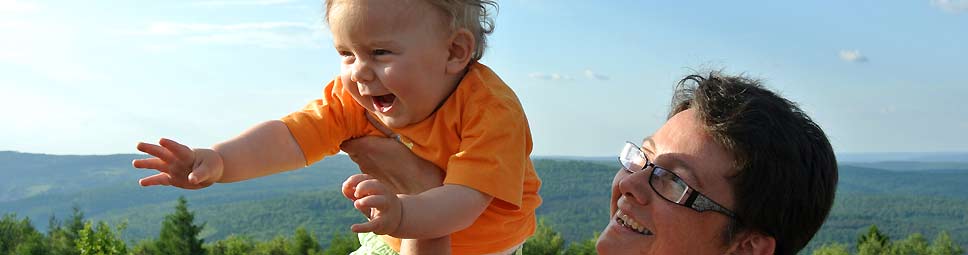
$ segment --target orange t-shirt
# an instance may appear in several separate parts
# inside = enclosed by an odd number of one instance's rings
[[[476,62],[470,68],[456,89],[437,110],[426,119],[403,128],[393,129],[415,154],[446,171],[444,184],[457,184],[469,187],[494,197],[491,203],[471,226],[451,235],[451,246],[453,254],[480,254],[504,251],[526,240],[535,230],[535,209],[542,203],[538,193],[541,183],[531,162],[532,140],[526,116],[515,94],[491,69]],[[323,98],[310,103],[302,110],[282,118],[303,150],[308,165],[320,160],[325,156],[336,154],[342,141],[367,135],[382,135],[366,118],[367,111],[355,101],[343,87],[339,78],[325,86]],[[399,251],[399,239],[390,239],[387,244]]]

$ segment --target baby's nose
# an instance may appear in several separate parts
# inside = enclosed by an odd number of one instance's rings
[[[353,64],[351,68],[351,77],[352,81],[357,82],[368,82],[372,80],[374,76],[372,71],[365,62],[361,61]]]

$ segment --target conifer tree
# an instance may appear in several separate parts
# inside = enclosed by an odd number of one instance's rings
[[[886,246],[890,240],[889,241],[889,237],[880,232],[876,225],[872,225],[868,228],[868,232],[858,237],[857,246],[860,247],[862,243],[872,242],[876,242],[877,245],[882,246]]]
[[[157,250],[164,254],[177,255],[200,255],[205,253],[202,247],[203,241],[197,237],[204,226],[194,225],[194,213],[188,211],[186,199],[183,196],[178,198],[178,203],[175,208],[175,212],[166,216],[156,244]]]
[[[290,254],[297,255],[311,255],[316,254],[322,252],[321,247],[315,235],[309,232],[303,227],[298,227],[295,232],[295,236],[293,238]]]

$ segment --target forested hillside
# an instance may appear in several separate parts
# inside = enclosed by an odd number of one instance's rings
[[[137,179],[151,172],[130,168],[130,161],[141,155],[77,156],[62,156],[0,152],[0,190],[4,191],[0,204],[0,214],[16,213],[17,217],[29,217],[36,229],[47,229],[48,218],[54,214],[59,219],[69,218],[72,206],[77,206],[90,219],[107,221],[112,226],[127,222],[126,229],[120,234],[130,243],[158,235],[165,215],[170,212],[179,196],[185,196],[191,203],[197,221],[206,223],[200,235],[207,240],[221,240],[233,235],[240,235],[257,240],[269,240],[279,235],[288,236],[300,225],[317,234],[324,246],[333,232],[346,232],[350,223],[363,220],[337,192],[339,183],[347,176],[357,171],[355,165],[344,156],[335,156],[308,168],[244,182],[218,185],[200,191],[185,191],[167,187],[142,188],[137,185]],[[926,168],[924,164],[891,162],[883,163],[845,164],[841,166],[839,189],[835,206],[829,219],[810,246],[833,242],[853,245],[859,235],[875,224],[889,237],[897,241],[917,232],[929,237],[945,230],[957,244],[968,247],[968,172],[964,163],[933,164],[934,168]],[[541,193],[545,203],[538,209],[538,214],[568,242],[588,240],[607,223],[609,185],[617,167],[615,163],[596,159],[580,160],[565,160],[542,158],[534,161],[543,182]],[[880,164],[895,166],[919,166],[892,170],[876,169]]]

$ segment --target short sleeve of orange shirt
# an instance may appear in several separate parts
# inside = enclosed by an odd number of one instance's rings
[[[324,88],[322,97],[307,104],[302,110],[289,114],[281,119],[287,126],[304,153],[307,165],[317,162],[327,156],[338,153],[340,144],[346,140],[367,135],[383,135],[366,120],[365,109],[355,102],[349,94],[342,87],[336,78]]]

